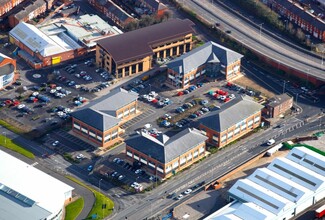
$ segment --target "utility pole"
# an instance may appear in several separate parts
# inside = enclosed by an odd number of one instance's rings
[[[258,25],[259,27],[259,39],[261,42],[262,29],[262,25],[265,23],[262,23]]]

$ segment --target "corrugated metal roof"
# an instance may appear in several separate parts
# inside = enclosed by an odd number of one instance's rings
[[[234,196],[240,200],[244,202],[252,202],[276,215],[278,215],[289,207],[294,205],[292,202],[285,198],[280,196],[274,192],[268,189],[261,185],[257,184],[249,179],[240,179],[235,183],[233,187],[230,187],[229,194]]]
[[[263,107],[262,105],[254,101],[248,96],[240,96],[223,105],[220,109],[214,110],[210,112],[206,115],[199,119],[199,122],[205,126],[214,130],[220,132],[224,131],[236,124],[240,123],[248,117],[260,111]]]
[[[40,207],[52,213],[58,212],[63,207],[65,200],[65,193],[71,192],[73,189],[72,187],[58,180],[47,174],[24,162],[0,150],[0,159],[1,163],[0,170],[0,183],[10,188],[32,200]],[[14,210],[8,210],[10,213]],[[20,210],[15,210],[13,211],[18,212]],[[16,219],[14,218],[8,218],[11,219]]]
[[[290,152],[286,158],[287,158],[311,170],[324,176],[325,176],[325,161],[323,156],[305,147],[294,147]]]
[[[317,191],[320,187],[325,187],[325,176],[320,175],[309,169],[286,158],[276,158],[267,168],[287,178],[292,180],[297,183],[313,191]]]
[[[171,137],[163,134],[155,138],[148,134],[143,133],[134,137],[129,138],[125,142],[129,147],[133,148],[138,151],[155,159],[162,163],[167,163],[192,149],[198,145],[206,141],[207,137],[202,134],[199,130],[195,129],[190,129],[188,128]]]

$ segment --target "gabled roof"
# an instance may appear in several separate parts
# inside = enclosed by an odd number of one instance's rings
[[[88,105],[81,109],[77,111],[71,113],[71,116],[103,132],[117,125],[120,121],[116,116],[116,111],[121,108],[137,100],[138,94],[133,92],[129,92],[121,88],[113,90],[105,96],[95,101],[90,105]]]
[[[294,147],[289,153],[286,158],[295,162],[315,172],[324,176],[325,176],[325,161],[324,156],[321,155],[305,147]]]
[[[85,108],[87,109],[82,109],[78,111],[74,112],[71,113],[72,117],[73,117],[94,128],[98,130],[103,132],[117,125],[121,121],[115,117],[91,108]]]
[[[154,54],[151,47],[156,44],[158,45],[164,42],[168,42],[180,37],[194,32],[192,27],[194,24],[193,22],[187,19],[183,20],[179,19],[171,19],[167,21],[162,23],[161,23],[142,28],[115,36],[99,40],[97,44],[109,53],[117,64],[123,63],[128,61],[145,57]]]
[[[41,171],[30,165],[12,156],[5,152],[0,150],[0,159],[1,163],[0,170],[0,191],[5,193],[7,195],[1,194],[0,204],[1,214],[0,219],[19,219],[36,219],[31,217],[43,217],[49,213],[55,214],[57,212],[63,207],[65,200],[65,194],[70,192],[74,189],[70,186]],[[15,214],[7,218],[4,218],[8,214]],[[3,204],[2,201],[5,201],[9,203]],[[25,213],[28,216],[20,216]],[[4,207],[9,208],[8,210],[2,208]],[[11,188],[11,192],[7,190]],[[31,210],[27,208],[31,206]],[[15,218],[15,216],[19,216],[19,218]],[[9,199],[3,198],[3,196],[8,198]]]
[[[120,21],[124,22],[128,19],[133,19],[133,17],[131,16],[125,11],[113,2],[111,1],[107,1],[105,5],[103,6],[106,7],[108,11],[116,16]]]
[[[52,39],[41,31],[35,26],[24,22],[21,22],[10,31],[10,35],[27,46],[30,50],[34,52],[38,52],[43,56],[49,56],[55,54],[61,53],[66,51],[67,50],[63,47],[59,45]]]
[[[100,99],[99,99],[92,104],[90,108],[115,116],[115,111],[137,100],[138,96],[138,94],[133,92],[130,92],[122,88],[118,88],[113,90],[107,95]]]
[[[42,8],[41,7],[46,5],[46,2],[43,0],[38,0],[34,1],[25,1],[30,3],[26,6],[22,10],[15,14],[15,17],[20,21],[27,17],[30,19],[32,19],[28,17],[33,15],[33,12],[40,9],[38,8]],[[35,17],[31,17],[33,18]]]
[[[256,184],[249,179],[240,179],[230,188],[229,193],[237,198],[241,201],[246,202],[250,202],[254,203],[263,208],[276,215],[280,214],[289,207],[293,206],[294,203],[270,190],[266,189],[263,185]]]
[[[254,101],[248,96],[241,96],[223,105],[220,109],[214,110],[209,113],[203,117],[198,120],[203,125],[215,131],[220,132],[224,131],[236,124],[239,124],[248,117],[260,111],[263,107],[262,105]]]
[[[192,129],[188,128],[171,137],[163,134],[155,138],[148,134],[142,133],[136,136],[132,137],[125,141],[126,145],[144,154],[149,156],[162,163],[167,163],[192,149],[198,145],[206,141],[207,137],[200,133],[200,131],[196,129]]]
[[[325,176],[323,176],[301,165],[286,158],[276,158],[267,168],[289,179],[290,179],[306,188],[311,190],[315,192],[319,190],[320,189],[325,188]]]
[[[168,68],[173,70],[181,74],[185,74],[207,63],[212,62],[219,62],[224,65],[227,66],[232,63],[242,58],[242,55],[223,46],[211,41],[209,41],[203,45],[194,49],[187,53],[166,64]]]

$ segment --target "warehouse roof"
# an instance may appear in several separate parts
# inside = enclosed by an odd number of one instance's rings
[[[323,156],[305,147],[294,147],[290,152],[286,158],[287,158],[321,175],[325,176],[325,161]]]
[[[10,35],[28,47],[31,51],[35,52],[39,52],[43,57],[49,56],[68,51],[82,47],[79,45],[63,32],[52,32],[52,34],[48,33],[46,34],[39,29],[35,26],[24,22],[21,22],[10,31]]]
[[[313,191],[317,191],[320,187],[325,187],[325,176],[322,176],[305,167],[294,162],[286,158],[276,158],[268,167],[268,169],[270,169],[275,172],[276,172],[285,177],[291,179],[297,183]]]
[[[262,185],[260,185],[246,178],[247,179],[241,179],[236,182],[229,190],[229,194],[237,198],[241,201],[246,202],[251,202],[263,208],[276,215],[278,215],[285,210],[294,205],[293,202],[289,201],[286,197],[283,197],[274,192],[269,190]]]
[[[229,190],[229,195],[235,200],[209,216],[204,220],[211,220],[232,219],[231,217],[235,216],[243,219],[280,219],[287,218],[288,214],[296,210],[301,210],[301,206],[305,208],[306,201],[313,201],[316,197],[318,201],[324,198],[325,180],[325,175],[314,172],[312,169],[314,169],[308,162],[300,163],[305,158],[317,158],[315,162],[319,160],[324,163],[325,157],[304,147],[296,147],[284,158],[275,158],[272,163],[265,168],[259,168],[252,174],[245,179],[237,181]],[[252,203],[251,207],[256,206],[257,212],[264,213],[257,218],[247,206],[243,209],[245,213],[238,212],[243,206]],[[304,156],[299,160],[293,154]]]
[[[13,219],[17,220],[26,219],[44,219],[44,216],[50,213],[56,213],[63,207],[65,200],[65,194],[70,192],[74,189],[66,184],[41,171],[30,165],[0,150],[0,159],[1,163],[0,170],[0,206],[1,214],[0,219]]]
[[[263,107],[262,105],[254,101],[248,96],[241,96],[227,103],[220,108],[212,111],[203,117],[198,120],[203,125],[209,128],[218,132],[224,131],[236,124],[240,125],[242,121],[256,113],[260,111]]]
[[[117,64],[120,64],[128,61],[145,57],[153,54],[152,47],[158,45],[162,43],[171,41],[183,36],[194,32],[192,26],[194,25],[193,22],[187,19],[183,20],[179,19],[170,19],[168,21],[132,31],[128,32],[115,36],[99,40],[97,44],[109,53]]]
[[[157,138],[145,133],[142,133],[134,137],[129,138],[125,141],[126,145],[136,150],[157,160],[162,163],[167,163],[192,149],[198,145],[206,141],[207,137],[202,134],[199,130],[192,128],[188,128],[171,137],[164,134],[159,135]]]
[[[201,66],[205,64],[210,62],[219,63],[226,66],[240,59],[244,56],[240,54],[223,46],[211,41],[209,41],[203,45],[194,49],[191,51],[171,61],[166,64],[168,68],[173,70],[181,74],[185,74],[196,69]]]

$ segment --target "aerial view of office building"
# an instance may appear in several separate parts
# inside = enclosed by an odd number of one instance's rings
[[[160,58],[164,58],[172,56],[178,56],[192,49],[192,35],[194,31],[192,27],[194,25],[192,21],[189,20],[173,19],[168,20],[168,21],[132,31],[108,38],[97,41],[96,56],[96,64],[110,73],[114,75],[117,79],[122,78],[136,74],[145,72],[153,68],[156,59]]]
[[[251,131],[255,128],[259,127],[261,123],[261,110],[265,107],[256,102],[247,96],[242,96],[229,102],[219,108],[217,108],[206,115],[199,119],[199,127],[209,139],[208,138],[208,142],[217,147],[222,147],[236,140],[240,137],[246,134]]]
[[[226,80],[230,80],[234,78],[240,74],[241,58],[244,56],[225,47],[211,41],[210,41],[199,47],[167,63],[168,71],[167,83],[168,83],[176,88],[186,88],[192,83],[196,82],[206,75],[209,74],[209,75],[218,73],[223,74]]]
[[[265,114],[271,118],[275,118],[285,114],[286,112],[292,108],[293,104],[293,97],[288,95],[289,94],[284,93],[284,94],[279,95],[272,97],[274,98],[269,99],[268,103],[265,105],[265,109],[263,109],[263,112],[265,112]]]
[[[97,147],[108,147],[121,140],[120,135],[124,131],[119,127],[125,122],[133,117],[137,114],[137,101],[138,95],[135,93],[129,92],[121,88],[112,91],[101,99],[97,101],[91,105],[72,113],[72,130],[76,135],[87,139],[91,141]]]
[[[205,156],[206,148],[205,141],[208,139],[199,130],[192,128],[188,128],[171,137],[164,134],[155,137],[149,134],[142,132],[138,135],[125,140],[126,146],[126,153],[127,157],[131,162],[138,161],[144,166],[146,170],[152,174],[164,179],[173,175],[191,165]]]
[[[64,217],[64,207],[67,202],[71,201],[73,188],[36,168],[12,156],[5,152],[0,150],[0,159],[1,163],[0,170],[0,202],[1,212],[0,219],[13,219],[17,220],[36,219],[43,219],[62,220]]]

